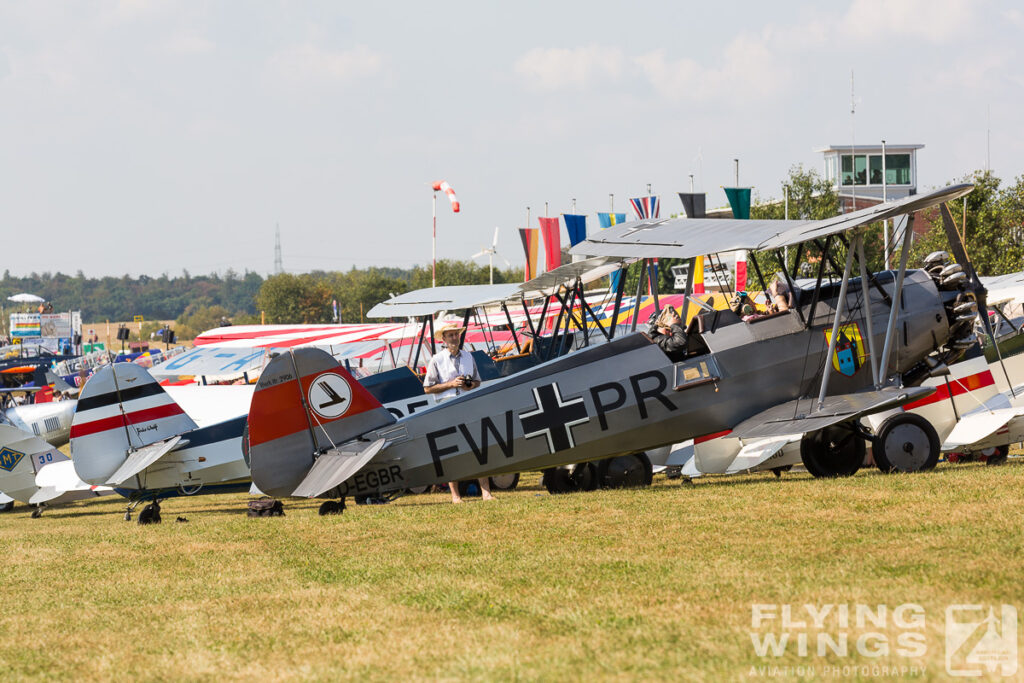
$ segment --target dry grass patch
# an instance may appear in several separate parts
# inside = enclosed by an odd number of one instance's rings
[[[169,500],[164,505],[164,524],[150,528],[122,522],[123,501],[107,498],[55,509],[34,521],[22,505],[0,518],[0,548],[6,552],[0,667],[13,678],[166,679],[212,680],[263,677],[286,680],[334,680],[340,678],[579,678],[747,679],[752,666],[875,663],[861,656],[802,659],[793,652],[767,662],[755,655],[750,638],[751,604],[921,604],[928,614],[926,655],[894,662],[926,667],[926,677],[943,675],[942,615],[946,605],[959,602],[1021,603],[1016,565],[1024,538],[1018,518],[1024,467],[1013,461],[1007,467],[949,466],[921,476],[884,476],[868,473],[846,480],[814,481],[809,476],[710,478],[689,486],[660,479],[652,489],[548,496],[533,475],[497,502],[453,506],[442,493],[404,498],[388,506],[351,507],[343,516],[320,518],[314,501],[288,501],[285,518],[246,518],[244,494]]]

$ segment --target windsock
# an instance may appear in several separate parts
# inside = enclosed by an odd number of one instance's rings
[[[458,213],[460,210],[460,205],[453,189],[446,181],[436,181],[432,186],[434,191],[444,191],[448,196],[452,206],[453,212]]]

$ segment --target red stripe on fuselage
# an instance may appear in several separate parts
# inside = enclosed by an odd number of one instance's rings
[[[951,379],[946,383],[941,384],[936,387],[935,393],[913,402],[903,405],[904,410],[909,410],[928,405],[983,388],[994,385],[994,378],[990,370],[986,369],[985,371],[959,379]]]
[[[731,433],[731,428],[726,430],[697,437],[694,438],[694,445],[702,443],[718,438],[725,436]]]
[[[73,424],[70,433],[72,439],[115,429],[121,429],[127,424],[135,424],[185,414],[177,403],[168,404],[131,412],[124,415],[118,415],[79,424]]]

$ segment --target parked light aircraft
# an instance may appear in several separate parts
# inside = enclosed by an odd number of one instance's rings
[[[274,358],[263,371],[249,409],[249,457],[254,484],[271,495],[325,497],[391,492],[413,486],[596,459],[728,431],[747,446],[800,439],[803,465],[816,476],[840,476],[855,473],[864,459],[866,438],[894,435],[882,444],[896,468],[908,461],[918,469],[934,464],[939,452],[932,433],[902,413],[890,416],[878,435],[866,434],[858,419],[912,402],[935,391],[914,385],[945,370],[945,360],[959,356],[967,308],[985,290],[959,283],[941,289],[927,272],[906,270],[911,229],[905,230],[899,271],[867,275],[863,252],[863,228],[869,223],[917,211],[965,195],[973,186],[960,185],[820,221],[734,221],[699,219],[645,220],[614,227],[573,248],[574,253],[623,258],[669,257],[691,259],[713,252],[775,250],[822,240],[825,254],[850,233],[842,281],[823,285],[824,258],[809,302],[801,297],[789,311],[747,322],[724,310],[701,316],[690,334],[686,358],[670,359],[643,334],[632,334],[549,361],[398,421],[325,352],[299,348]],[[852,355],[836,353],[853,338],[859,341]],[[855,253],[859,256],[861,278],[851,278]]]

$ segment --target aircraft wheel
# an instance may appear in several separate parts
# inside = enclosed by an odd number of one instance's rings
[[[600,461],[598,468],[600,486],[608,488],[620,488],[649,486],[652,481],[652,466],[645,452],[640,452],[632,454],[610,458]]]
[[[991,453],[986,455],[986,465],[997,466],[1005,464],[1007,462],[1009,450],[1008,446],[1001,446],[993,449]]]
[[[9,501],[6,503],[0,504],[0,513],[7,512],[11,511],[14,506],[14,501]]]
[[[344,507],[340,501],[334,500],[327,500],[321,504],[318,512],[320,516],[333,515],[338,515],[343,513]]]
[[[772,473],[774,474],[776,478],[781,478],[782,474],[791,470],[793,465],[786,465],[788,466],[777,467],[771,469]]]
[[[123,516],[124,521],[131,521],[132,516],[130,511],[126,511],[124,514],[124,518]]]
[[[37,506],[32,512],[31,514],[31,518],[36,519],[40,517],[41,517],[43,509],[42,508]]]
[[[513,474],[503,474],[490,477],[490,486],[492,491],[510,491],[515,489],[519,482],[520,476],[518,472]]]
[[[592,491],[597,490],[600,486],[600,476],[597,463],[591,462],[576,464],[571,476],[580,491]]]
[[[547,489],[550,494],[554,495],[568,493],[576,490],[571,479],[569,469],[558,467],[544,470],[541,483]]]
[[[157,524],[161,523],[160,506],[158,502],[154,502],[145,506],[138,516],[137,523],[141,525],[153,524]]]
[[[888,418],[883,422],[874,438],[872,447],[877,466],[883,472],[914,472],[930,470],[936,466],[940,455],[940,443],[936,430],[924,417],[911,413],[898,413]]]
[[[816,478],[829,478],[851,476],[856,473],[863,462],[866,451],[865,443],[856,430],[851,427],[835,425],[804,436],[800,443],[801,458],[806,469]]]

